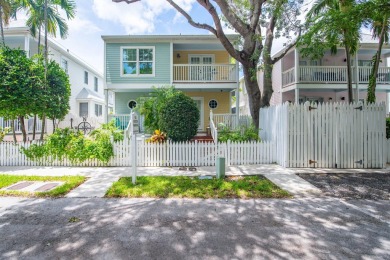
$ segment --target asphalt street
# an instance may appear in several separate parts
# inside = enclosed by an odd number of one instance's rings
[[[294,259],[390,259],[390,201],[347,200],[327,198],[319,198],[244,200],[161,199],[127,199],[77,198],[43,199],[0,198],[0,259]]]

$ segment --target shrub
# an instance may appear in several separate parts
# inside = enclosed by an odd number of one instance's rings
[[[0,127],[0,142],[2,142],[5,136],[9,131],[10,133],[10,128],[7,127],[5,128]]]
[[[123,134],[114,125],[114,121],[107,124],[104,124],[99,128],[91,132],[90,136],[85,136],[80,132],[68,128],[62,129],[56,129],[54,133],[46,138],[46,142],[42,144],[34,144],[26,149],[22,147],[22,151],[30,160],[38,160],[44,157],[52,160],[56,159],[61,160],[65,157],[74,163],[81,163],[88,159],[96,159],[106,164],[114,154],[111,139],[118,141],[123,140]]]
[[[160,126],[161,130],[167,133],[168,137],[174,141],[185,141],[190,139],[196,135],[199,121],[200,117],[200,113],[195,102],[191,98],[187,96],[181,91],[177,91],[174,95],[168,98],[161,108],[160,115]]]
[[[389,140],[390,136],[390,117],[388,118],[386,118],[386,138],[388,138]]]
[[[238,129],[236,130],[232,130],[228,127],[222,124],[217,125],[219,129],[218,136],[218,141],[221,142],[226,142],[229,140],[233,142],[257,141],[260,141],[260,138],[259,138],[257,129],[255,128],[253,124],[248,127],[249,126],[242,126]]]
[[[146,142],[155,143],[162,143],[166,141],[166,133],[163,132],[159,130],[155,130],[153,135],[148,139],[147,138]]]

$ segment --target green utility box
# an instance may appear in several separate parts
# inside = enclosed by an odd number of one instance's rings
[[[224,157],[220,157],[216,159],[216,175],[217,179],[223,179],[225,176],[225,159]]]

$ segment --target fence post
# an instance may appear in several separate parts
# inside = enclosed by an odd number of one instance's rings
[[[131,139],[131,143],[132,153],[131,151],[132,157],[132,182],[134,186],[136,183],[137,165],[137,144],[136,135],[134,134],[132,134]]]

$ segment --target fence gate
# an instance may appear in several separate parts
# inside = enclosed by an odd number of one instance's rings
[[[386,150],[385,145],[385,105],[344,104],[311,104],[307,101],[305,105],[291,106],[289,113],[289,167],[339,168],[383,168],[386,162],[385,157]]]

